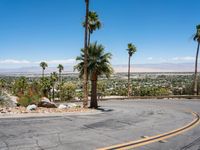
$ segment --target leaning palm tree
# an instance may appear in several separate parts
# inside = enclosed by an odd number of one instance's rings
[[[89,11],[88,16],[88,43],[87,43],[89,47],[90,43],[91,35],[95,30],[100,29],[102,25],[98,17],[98,14],[97,13],[93,11]],[[83,22],[83,26],[85,27],[85,22]]]
[[[44,79],[44,71],[46,68],[47,66],[48,68],[48,64],[46,62],[42,62],[41,61],[40,66],[42,69],[42,76]]]
[[[127,49],[129,57],[128,60],[128,95],[127,95],[129,98],[130,94],[130,61],[132,56],[136,51],[136,47],[131,43],[128,44],[128,49]]]
[[[84,46],[84,56],[85,54],[84,61],[84,86],[83,84],[84,90],[84,95],[83,106],[85,109],[88,105],[88,91],[87,87],[88,83],[87,77],[88,77],[87,67],[88,65],[87,61],[88,49],[87,51],[88,47],[87,43],[88,39],[88,21],[89,5],[89,0],[85,0],[86,8],[85,25],[86,23],[85,27],[85,31]]]
[[[59,74],[59,82],[61,85],[62,81],[62,71],[64,70],[64,66],[60,64],[59,64],[57,68],[58,68]]]
[[[198,57],[199,53],[200,39],[200,25],[197,25],[196,28],[197,29],[196,33],[194,37],[194,40],[197,41],[198,45],[197,46],[196,56],[195,63],[195,67],[194,82],[194,95],[198,95],[198,89],[197,91],[198,85],[198,68],[197,70],[198,66]]]
[[[97,86],[98,76],[102,75],[106,75],[106,76],[108,79],[113,72],[113,70],[110,63],[111,55],[112,57],[111,53],[105,53],[104,47],[102,45],[98,45],[96,41],[93,45],[92,43],[88,49],[88,64],[87,68],[88,72],[88,77],[90,77],[91,83],[91,98],[90,107],[95,109],[98,108],[97,97]],[[83,71],[84,63],[83,61],[85,56],[82,49],[82,51],[81,56],[77,57],[77,59],[76,60],[80,62],[74,67],[79,71],[81,78],[83,75]]]

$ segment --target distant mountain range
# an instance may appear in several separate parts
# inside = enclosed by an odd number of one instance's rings
[[[193,72],[194,70],[194,64],[190,63],[182,63],[178,64],[172,63],[164,63],[160,64],[139,64],[131,65],[131,71],[134,72]],[[24,67],[22,68],[6,68],[8,69],[3,68],[1,69],[0,67],[0,74],[37,74],[41,74],[41,68],[39,67]],[[127,65],[113,65],[115,72],[127,72]],[[50,73],[59,70],[55,67],[48,67],[47,69],[46,67],[45,73],[49,74]],[[73,66],[65,66],[65,70],[64,73],[73,73]],[[200,64],[198,68],[200,71]]]

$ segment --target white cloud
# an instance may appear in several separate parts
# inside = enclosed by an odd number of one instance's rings
[[[38,64],[43,61],[44,61],[50,65],[54,65],[63,64],[63,65],[70,64],[75,64],[76,60],[74,59],[69,59],[53,60],[48,60],[34,61],[22,60],[10,59],[6,59],[4,60],[0,60],[0,64],[9,65],[29,65],[29,66],[33,65]]]
[[[148,57],[147,60],[153,60],[153,57]]]
[[[196,58],[189,56],[185,56],[187,57],[176,57],[172,58],[172,60],[177,61],[194,61],[195,59]]]
[[[77,61],[74,59],[64,59],[62,60],[43,60],[35,62],[34,63],[38,64],[43,61],[47,63],[48,64],[52,65],[63,64],[64,65],[69,64],[73,64]]]
[[[20,60],[10,59],[6,59],[4,60],[0,60],[0,64],[29,64],[32,62],[25,60]]]

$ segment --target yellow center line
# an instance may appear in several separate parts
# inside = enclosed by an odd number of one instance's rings
[[[98,149],[96,150],[111,150],[115,149],[120,150],[126,150],[131,149],[142,146],[152,143],[156,142],[170,138],[174,136],[176,136],[193,128],[200,123],[200,118],[198,114],[194,112],[190,112],[192,115],[196,117],[192,122],[182,127],[175,130],[173,130],[169,132],[153,136],[145,138],[146,139],[142,139],[134,141],[126,142],[128,143],[119,144],[107,147]]]

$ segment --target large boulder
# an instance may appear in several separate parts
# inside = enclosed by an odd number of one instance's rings
[[[7,107],[16,107],[17,105],[18,104],[14,102],[9,96],[5,95],[1,95],[0,98],[0,106]]]
[[[26,110],[30,111],[38,109],[36,108],[38,107],[34,104],[30,105],[28,105],[26,109]]]
[[[52,102],[47,98],[42,98],[42,100],[38,103],[38,107],[52,108],[57,108],[56,104]]]

